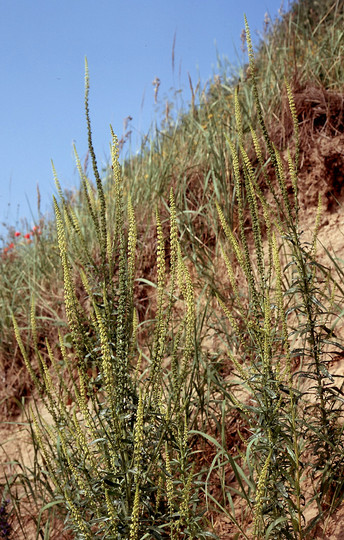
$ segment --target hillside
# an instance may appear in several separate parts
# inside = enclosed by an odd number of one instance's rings
[[[131,538],[247,538],[343,538],[343,476],[344,331],[343,326],[344,260],[343,225],[344,135],[344,2],[300,0],[276,21],[265,21],[264,36],[254,54],[247,24],[244,44],[249,62],[236,72],[225,66],[204,89],[190,80],[190,109],[172,117],[168,106],[157,132],[143,140],[140,154],[118,163],[119,143],[112,132],[112,158],[107,169],[99,173],[93,149],[89,108],[92,102],[87,65],[85,100],[89,155],[84,165],[75,154],[81,182],[73,192],[63,193],[56,178],[55,222],[41,215],[32,230],[9,230],[8,244],[1,253],[0,348],[3,384],[0,391],[2,476],[2,505],[0,515],[0,538]]]

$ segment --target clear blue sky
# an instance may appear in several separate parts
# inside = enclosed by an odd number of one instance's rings
[[[281,5],[281,0],[17,0],[0,0],[0,164],[0,221],[15,226],[24,232],[20,225],[20,218],[27,217],[32,226],[28,200],[36,216],[36,184],[41,188],[43,212],[49,208],[54,188],[50,160],[53,159],[62,187],[71,187],[79,183],[71,147],[75,140],[80,157],[84,158],[87,151],[87,138],[84,114],[84,56],[88,58],[91,85],[90,92],[90,106],[95,148],[99,164],[105,163],[109,154],[110,122],[120,138],[123,130],[123,120],[129,115],[133,118],[131,125],[134,134],[146,133],[152,122],[159,117],[158,106],[154,104],[153,80],[158,76],[161,82],[159,91],[160,107],[172,88],[182,89],[185,104],[190,98],[188,71],[195,85],[199,76],[204,84],[216,71],[216,50],[232,62],[245,59],[240,50],[240,36],[243,26],[243,14],[246,13],[253,36],[262,29],[264,16],[267,11],[274,20]],[[174,34],[176,34],[175,51],[175,70],[173,76],[171,58]]]

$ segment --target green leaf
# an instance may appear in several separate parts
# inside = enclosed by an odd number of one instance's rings
[[[272,522],[266,531],[265,535],[265,539],[268,540],[270,536],[270,535],[277,526],[283,523],[285,523],[287,522],[287,518],[285,517],[279,517],[274,521]]]

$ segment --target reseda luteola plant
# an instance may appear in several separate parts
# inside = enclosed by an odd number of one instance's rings
[[[88,104],[89,80],[86,62],[86,94],[85,101],[89,148],[96,182],[96,192],[83,170],[76,152],[76,159],[91,223],[99,245],[99,254],[91,253],[87,241],[88,230],[84,230],[73,208],[64,197],[54,168],[60,201],[54,200],[58,242],[64,278],[64,294],[69,333],[59,333],[59,343],[55,348],[47,339],[45,344],[50,364],[36,342],[36,353],[39,363],[39,374],[35,373],[22,342],[17,322],[13,321],[17,339],[28,369],[43,402],[52,417],[46,422],[32,410],[35,437],[49,476],[56,490],[56,498],[67,510],[66,524],[79,538],[92,539],[97,538],[137,540],[141,538],[203,538],[202,519],[196,514],[197,490],[193,483],[194,476],[188,445],[187,397],[184,390],[193,349],[194,315],[193,286],[179,246],[174,197],[170,193],[170,272],[167,276],[165,258],[165,243],[160,219],[157,212],[157,313],[151,355],[139,350],[137,340],[138,318],[134,303],[136,236],[135,216],[129,196],[126,212],[116,136],[112,131],[112,165],[115,200],[115,215],[109,215],[92,143]],[[171,323],[178,287],[185,304],[185,316]],[[31,321],[33,340],[36,336],[35,308],[33,300]],[[76,276],[82,281],[77,289]]]
[[[245,538],[304,538],[323,517],[322,506],[332,492],[338,497],[342,489],[343,459],[340,454],[343,447],[343,429],[337,421],[343,414],[341,390],[333,384],[334,380],[328,370],[329,346],[338,351],[341,347],[323,329],[340,309],[335,302],[336,288],[327,270],[316,261],[316,248],[321,208],[319,204],[312,241],[303,241],[299,225],[298,186],[298,120],[290,85],[286,85],[296,142],[294,156],[287,151],[288,170],[286,174],[280,154],[268,135],[260,103],[252,46],[248,25],[245,18],[250,73],[258,120],[265,146],[260,141],[257,133],[251,126],[251,135],[259,167],[267,190],[263,191],[262,184],[244,148],[244,136],[238,97],[236,93],[235,114],[239,143],[237,148],[228,137],[227,141],[232,155],[238,217],[238,236],[228,226],[221,208],[217,205],[218,213],[232,256],[222,247],[222,252],[232,291],[232,306],[231,311],[219,296],[219,301],[235,335],[228,354],[236,369],[241,384],[246,387],[250,401],[241,401],[232,391],[231,402],[243,415],[252,435],[246,442],[246,454],[230,460],[222,449],[224,463],[231,462],[242,497],[248,503],[245,519],[253,523],[248,533],[240,526],[233,506],[232,493],[238,494],[238,487],[228,487],[226,495],[232,508],[228,514]],[[316,517],[305,526],[304,510],[312,503],[317,507]],[[307,499],[302,490],[302,483],[308,475],[312,478],[314,491]],[[263,157],[266,148],[277,181],[273,183],[266,172],[266,164]],[[294,373],[293,363],[299,357],[300,369]],[[304,386],[304,379],[312,381],[310,388]],[[248,214],[251,224],[250,229],[245,222]],[[320,483],[317,474],[320,469],[322,473]]]
[[[116,137],[112,131],[111,178],[104,184],[100,177],[93,148],[88,103],[89,82],[86,65],[86,112],[89,146],[96,186],[89,180],[75,151],[86,211],[68,203],[53,169],[60,200],[54,200],[60,257],[62,262],[68,331],[60,332],[58,345],[38,346],[34,299],[32,303],[31,330],[39,366],[38,374],[30,363],[14,320],[17,339],[28,369],[52,420],[45,423],[38,413],[31,412],[36,441],[55,492],[51,504],[58,503],[66,509],[66,525],[79,538],[200,538],[211,536],[197,512],[199,503],[188,440],[190,415],[211,406],[209,395],[223,395],[221,418],[211,417],[220,426],[221,443],[194,420],[192,435],[202,436],[219,451],[212,461],[204,486],[205,501],[233,520],[242,538],[306,538],[324,517],[326,508],[334,509],[343,491],[343,428],[337,420],[344,416],[339,385],[329,371],[330,352],[339,348],[331,333],[341,312],[337,286],[327,269],[317,262],[317,244],[321,207],[320,201],[313,236],[307,244],[299,228],[298,182],[298,121],[290,85],[286,84],[296,142],[294,151],[282,157],[270,139],[262,110],[249,30],[246,24],[251,80],[259,127],[249,129],[256,156],[250,159],[238,93],[234,93],[236,134],[221,135],[220,148],[210,136],[207,143],[223,165],[224,179],[213,187],[217,195],[196,211],[211,215],[217,211],[228,245],[220,245],[230,284],[230,303],[221,290],[217,297],[232,330],[228,331],[228,352],[238,377],[234,383],[221,380],[220,373],[196,387],[202,376],[190,377],[189,368],[197,328],[204,328],[195,318],[193,285],[179,245],[174,197],[170,192],[170,271],[166,272],[164,235],[160,217],[156,212],[157,248],[157,306],[152,342],[145,347],[136,339],[140,325],[135,307],[137,233],[134,210],[122,180]],[[226,447],[227,411],[239,410],[247,433],[239,433],[241,450]],[[235,198],[224,186],[229,152],[231,157]],[[221,493],[213,496],[210,480],[214,469],[221,478]],[[302,491],[306,475],[311,476],[313,491],[309,496]],[[305,524],[305,510],[312,505],[316,515],[310,523]],[[174,308],[179,297],[184,300],[185,314]],[[231,213],[217,203],[228,197]],[[206,176],[204,186],[215,177],[219,167]],[[191,258],[204,249],[198,241]],[[236,478],[227,485],[229,466]],[[275,178],[266,172],[269,161]],[[155,179],[161,172],[152,165]],[[237,215],[237,233],[232,226]],[[206,260],[213,259],[208,248]],[[193,369],[197,370],[201,363],[194,362]]]

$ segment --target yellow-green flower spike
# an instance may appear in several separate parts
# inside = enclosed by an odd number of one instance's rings
[[[129,540],[138,540],[139,536],[139,525],[140,503],[140,491],[139,484],[136,485],[136,486],[134,502],[133,509],[131,517],[130,534]]]

